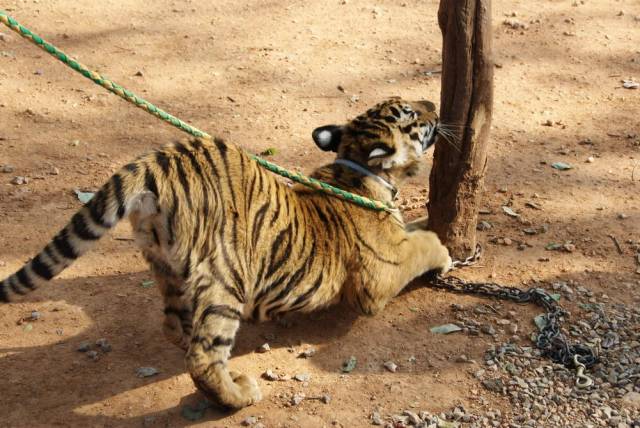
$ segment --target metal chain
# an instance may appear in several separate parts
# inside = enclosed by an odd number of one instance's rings
[[[543,308],[547,312],[544,316],[545,324],[537,336],[536,345],[541,351],[543,355],[555,362],[578,371],[576,385],[582,388],[591,386],[592,380],[587,376],[583,374],[584,370],[598,362],[597,356],[591,348],[582,344],[570,344],[567,338],[561,330],[560,325],[567,313],[555,299],[547,292],[540,288],[531,288],[525,291],[515,287],[501,285],[491,282],[469,282],[452,275],[443,276],[437,273],[429,273],[428,278],[430,287],[460,294],[468,294],[513,301],[520,304],[533,303]],[[473,255],[464,260],[453,262],[453,269],[473,265],[481,258],[482,248],[479,243]]]

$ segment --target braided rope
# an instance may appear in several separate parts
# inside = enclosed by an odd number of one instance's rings
[[[209,134],[195,127],[188,124],[159,108],[130,91],[83,65],[20,24],[13,18],[7,15],[4,11],[0,9],[0,21],[18,34],[41,48],[74,70],[111,92],[149,113],[174,126],[196,137],[211,138]],[[393,205],[348,192],[302,174],[289,171],[255,155],[251,155],[252,159],[267,170],[329,195],[348,201],[371,210],[393,212],[398,210]]]

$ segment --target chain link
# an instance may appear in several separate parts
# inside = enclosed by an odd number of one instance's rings
[[[582,374],[583,369],[593,366],[598,360],[592,348],[582,344],[570,344],[566,336],[561,330],[561,323],[567,313],[549,293],[540,288],[532,288],[525,290],[514,287],[501,285],[491,282],[469,282],[452,275],[443,276],[437,273],[429,273],[428,278],[430,287],[460,294],[469,294],[512,301],[520,304],[533,303],[543,308],[547,313],[543,315],[544,324],[536,339],[536,345],[542,353],[553,361],[569,368],[580,369],[582,377],[587,377]],[[473,255],[462,261],[453,261],[453,269],[473,265],[481,258],[482,248],[479,243]]]

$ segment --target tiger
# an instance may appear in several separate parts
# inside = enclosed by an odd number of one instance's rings
[[[229,369],[228,362],[240,322],[276,319],[287,313],[316,311],[343,300],[360,313],[374,316],[413,279],[429,271],[447,272],[453,264],[448,251],[434,232],[426,230],[425,218],[406,224],[398,210],[373,211],[298,184],[291,186],[259,165],[246,151],[217,137],[180,140],[142,156],[120,168],[33,259],[0,283],[0,301],[7,302],[16,295],[23,295],[52,278],[93,247],[97,241],[125,217],[129,219],[136,243],[149,265],[162,296],[164,307],[163,334],[185,352],[185,365],[196,387],[210,401],[229,411],[251,405],[262,399],[256,379]],[[381,102],[343,125],[326,125],[313,130],[312,139],[321,150],[335,153],[335,161],[316,169],[310,176],[344,190],[393,205],[398,186],[408,177],[417,174],[423,154],[435,143],[438,132],[438,117],[431,101],[406,101],[396,96]]]

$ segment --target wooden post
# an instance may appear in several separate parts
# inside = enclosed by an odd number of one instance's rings
[[[440,119],[442,124],[451,126],[460,147],[460,152],[441,139],[435,146],[433,167],[430,177],[430,192],[428,206],[429,228],[435,232],[449,249],[453,258],[464,258],[472,253],[476,244],[476,227],[481,194],[483,189],[488,141],[492,115],[493,91],[492,33],[491,24],[491,0],[441,0],[438,13],[439,26],[443,35]]]

